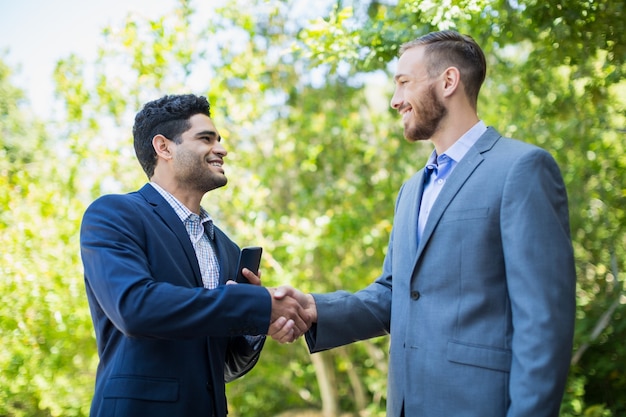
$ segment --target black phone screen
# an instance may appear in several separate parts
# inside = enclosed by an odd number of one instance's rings
[[[237,273],[236,282],[241,283],[249,283],[247,279],[242,275],[242,269],[246,268],[250,270],[256,274],[258,274],[262,252],[262,248],[257,246],[253,247],[244,247],[241,251],[237,268]]]

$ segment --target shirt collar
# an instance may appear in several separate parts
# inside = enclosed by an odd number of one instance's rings
[[[154,182],[149,182],[155,189],[170,205],[174,210],[180,219],[184,223],[188,219],[198,215],[194,213],[190,210],[175,197],[170,193]],[[201,206],[200,211],[199,219],[201,224],[208,222],[212,222],[212,219],[208,212]]]
[[[457,163],[465,156],[468,151],[478,140],[485,132],[487,128],[484,122],[480,120],[471,128],[466,132],[448,149],[441,155],[437,155],[436,150],[433,150],[428,160],[426,165],[437,165],[437,160],[443,155],[445,155],[456,163]]]

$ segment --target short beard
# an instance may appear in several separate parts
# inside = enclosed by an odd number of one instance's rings
[[[225,186],[227,183],[227,179],[225,176],[219,177],[212,176],[209,178],[206,177],[199,181],[197,185],[199,191],[207,192]]]
[[[431,85],[428,90],[427,94],[421,104],[421,108],[414,112],[421,118],[416,125],[406,127],[404,135],[408,141],[413,142],[430,139],[440,127],[441,120],[447,115],[447,109],[436,96],[434,85]]]
[[[188,152],[179,152],[177,155],[179,166],[184,167],[177,173],[177,179],[180,184],[190,189],[203,193],[225,186],[227,183],[227,179],[225,175],[221,175],[207,170],[203,163],[196,154]]]

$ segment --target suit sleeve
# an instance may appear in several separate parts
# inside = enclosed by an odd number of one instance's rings
[[[163,237],[163,233],[168,230],[154,213],[128,196],[105,196],[95,201],[85,213],[81,228],[81,255],[83,262],[86,285],[94,318],[97,335],[109,334],[111,323],[127,336],[145,338],[180,339],[208,336],[227,337],[246,334],[266,334],[269,325],[271,310],[271,300],[268,291],[262,287],[247,285],[228,285],[209,290],[193,284],[192,270],[179,247],[180,243],[174,238]]]
[[[569,221],[566,191],[558,168],[552,157],[543,150],[535,149],[518,160],[509,172],[504,186],[501,211],[502,239],[506,268],[507,285],[511,304],[513,326],[512,351],[513,355],[510,377],[510,393],[511,403],[507,417],[536,416],[557,416],[569,368],[573,337],[575,310],[575,269],[569,229]]]
[[[241,336],[230,338],[226,353],[224,373],[224,379],[226,383],[231,382],[236,379],[241,377],[249,372],[256,364],[260,357],[261,351],[264,345],[266,338],[265,336]]]
[[[305,336],[309,349],[312,353],[348,344],[357,341],[385,335],[390,333],[390,324],[392,289],[392,282],[391,267],[393,232],[383,266],[383,273],[377,280],[364,289],[354,293],[342,291],[326,294],[313,294],[318,314],[318,321]]]
[[[318,321],[305,336],[310,352],[315,352],[329,349],[358,341],[389,334],[391,330],[391,319],[393,246],[394,236],[394,230],[392,230],[387,249],[387,253],[384,260],[382,273],[377,280],[364,289],[354,293],[339,291],[327,294],[313,294],[316,304],[318,315]],[[396,210],[405,188],[406,184],[401,187],[396,200]]]

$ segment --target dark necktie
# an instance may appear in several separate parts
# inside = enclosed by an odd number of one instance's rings
[[[210,240],[213,241],[215,232],[214,231],[214,225],[212,220],[211,220],[204,222],[204,226],[205,232]]]

